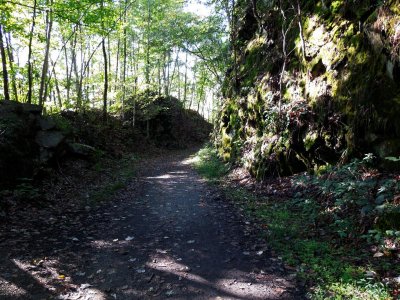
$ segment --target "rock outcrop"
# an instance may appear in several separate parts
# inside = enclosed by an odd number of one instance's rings
[[[309,169],[318,169],[346,158],[372,152],[380,157],[400,156],[400,50],[400,1],[297,1],[263,1],[256,1],[257,7],[253,6],[254,1],[239,0],[235,10],[238,14],[235,32],[232,36],[235,41],[232,56],[237,58],[227,73],[224,89],[224,103],[215,129],[216,143],[222,158],[245,165],[259,179],[272,174],[288,174]]]
[[[62,156],[66,153],[65,135],[61,131],[56,128],[55,122],[51,118],[42,116],[42,107],[36,105],[11,101],[0,101],[0,186],[8,186],[16,181],[34,177],[35,173],[43,166]]]

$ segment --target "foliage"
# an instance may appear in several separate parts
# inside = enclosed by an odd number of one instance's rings
[[[55,0],[49,1],[29,0],[24,2],[0,1],[1,12],[0,18],[4,34],[4,42],[9,61],[3,63],[10,73],[11,99],[25,102],[30,80],[32,84],[32,102],[37,103],[39,86],[45,77],[45,106],[49,109],[73,109],[100,108],[121,113],[129,95],[135,95],[141,90],[152,89],[162,91],[165,95],[184,96],[185,105],[192,104],[200,110],[212,110],[212,105],[204,99],[211,96],[203,91],[214,90],[221,81],[228,49],[224,21],[220,14],[212,14],[204,18],[187,10],[190,4],[177,0],[80,0]],[[48,36],[51,36],[50,55],[51,59],[48,74],[42,74],[42,66],[46,56],[45,51]],[[20,54],[32,50],[31,66]],[[48,12],[52,12],[54,16],[52,31],[47,33],[49,26]],[[102,94],[106,84],[108,92],[106,100],[102,99]],[[197,69],[202,69],[199,77]],[[5,84],[1,77],[0,84]]]
[[[199,173],[200,175],[204,177],[208,180],[214,182],[219,180],[222,176],[226,174],[228,170],[228,166],[222,162],[218,155],[216,150],[210,145],[207,145],[200,150],[199,150],[193,160],[193,164],[195,168]]]

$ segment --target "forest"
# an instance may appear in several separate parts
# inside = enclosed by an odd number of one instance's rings
[[[400,105],[400,0],[394,0],[66,0],[0,0],[0,299],[400,299]]]

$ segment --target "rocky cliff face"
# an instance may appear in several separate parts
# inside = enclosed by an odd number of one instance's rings
[[[240,0],[236,8],[236,22],[232,57],[234,62],[227,74],[224,90],[225,100],[216,125],[216,143],[224,159],[242,163],[258,178],[273,174],[288,174],[309,169],[317,169],[346,157],[372,152],[381,157],[400,156],[400,1],[341,1],[290,1]]]

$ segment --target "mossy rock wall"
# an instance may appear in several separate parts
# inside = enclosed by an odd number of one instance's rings
[[[220,154],[224,159],[244,165],[258,178],[273,174],[288,174],[309,169],[317,169],[327,164],[335,164],[339,159],[371,152],[381,157],[390,156],[400,156],[400,66],[400,1],[300,1],[300,12],[294,1],[269,1],[267,6],[260,0],[257,5],[258,17],[254,17],[253,1],[241,1],[236,9],[239,21],[233,37],[237,39],[232,57],[237,59],[229,69],[223,90],[225,99],[215,127],[215,140]],[[285,44],[282,32],[285,32]]]

